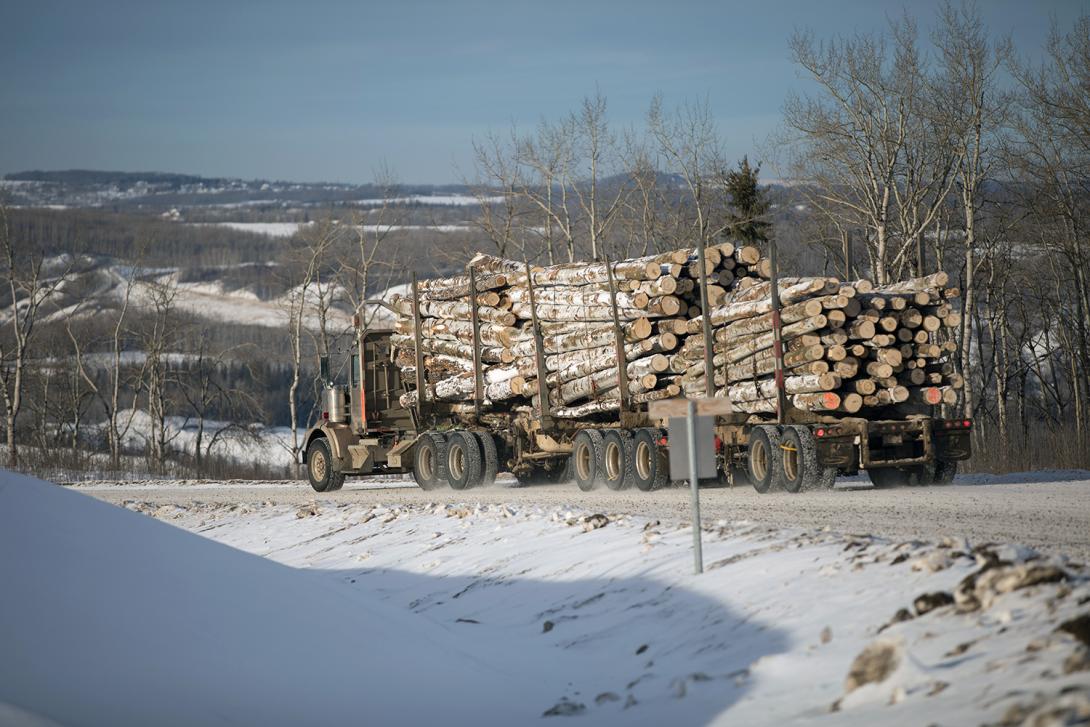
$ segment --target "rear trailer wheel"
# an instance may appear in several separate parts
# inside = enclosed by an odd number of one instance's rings
[[[431,490],[446,483],[446,439],[442,434],[431,432],[421,435],[414,448],[413,471],[414,480],[422,490]]]
[[[781,446],[781,435],[775,426],[761,425],[753,428],[749,436],[748,459],[749,478],[756,491],[763,494],[780,487],[783,483],[783,462]]]
[[[447,446],[447,480],[452,489],[462,490],[476,486],[482,481],[483,471],[483,458],[479,441],[473,432],[463,431],[455,431],[449,436]]]
[[[574,439],[571,457],[571,464],[572,474],[579,488],[583,491],[589,491],[595,488],[601,478],[603,459],[603,434],[596,430],[585,429],[580,431]]]
[[[936,463],[933,484],[942,485],[950,484],[953,480],[957,473],[958,467],[958,462],[954,460],[937,459]]]
[[[836,467],[822,467],[818,460],[816,442],[811,429],[805,426],[797,425],[786,428],[794,433],[797,438],[798,454],[799,463],[802,469],[802,490],[829,489],[834,486],[837,473]],[[785,450],[785,474],[787,469],[786,457],[787,453]]]
[[[931,484],[934,476],[931,468],[926,465],[915,465],[907,467],[887,467],[867,470],[868,477],[876,488],[915,486],[925,486]]]
[[[494,438],[487,432],[479,431],[474,433],[478,440],[483,460],[483,468],[481,480],[481,486],[490,486],[495,483],[499,465],[498,453]]]
[[[313,440],[307,450],[307,472],[308,480],[314,490],[318,492],[327,492],[339,490],[343,485],[345,474],[334,471],[331,450],[327,441],[323,436]]]
[[[661,450],[659,444],[662,438],[662,433],[655,429],[644,428],[635,431],[632,438],[632,465],[631,470],[634,484],[640,491],[650,491],[665,487],[668,481],[668,463],[665,455]]]
[[[808,474],[803,454],[803,448],[802,437],[795,427],[784,427],[781,437],[780,447],[783,471],[783,487],[787,492],[796,493],[804,489]]]
[[[610,430],[603,433],[603,478],[607,487],[612,490],[621,490],[629,488],[634,484],[633,468],[634,464],[634,447],[631,433],[626,430]]]

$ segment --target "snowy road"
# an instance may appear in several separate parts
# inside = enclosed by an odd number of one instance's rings
[[[1090,562],[1090,472],[1053,472],[1044,477],[1039,473],[1001,477],[973,476],[960,478],[955,486],[875,490],[851,481],[860,488],[810,493],[759,495],[750,488],[702,490],[702,517],[707,524],[723,520],[812,529],[827,527],[833,531],[936,541],[946,536],[965,537],[972,543],[1015,542]],[[411,483],[348,481],[343,491],[319,496],[303,483],[223,483],[207,482],[86,485],[72,488],[116,504],[136,499],[146,502],[186,506],[193,503],[246,503],[301,504],[317,500],[370,505],[416,505],[428,503],[479,503],[576,507],[610,513],[623,513],[674,521],[688,520],[689,502],[687,489],[668,489],[652,493],[597,491],[583,494],[574,485],[515,488],[501,481],[496,487],[457,492],[448,490],[420,491]]]

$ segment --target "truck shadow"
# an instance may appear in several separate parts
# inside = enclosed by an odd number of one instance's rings
[[[686,724],[707,724],[742,698],[753,683],[752,666],[763,657],[787,651],[791,647],[785,632],[727,608],[723,602],[690,589],[668,585],[648,577],[564,580],[562,571],[549,581],[485,572],[469,575],[438,576],[386,568],[316,572],[323,577],[334,577],[363,600],[378,598],[443,629],[472,658],[497,670],[497,680],[467,699],[494,700],[505,688],[505,676],[518,674],[536,685],[521,718],[586,715],[597,724],[663,724],[680,719]]]

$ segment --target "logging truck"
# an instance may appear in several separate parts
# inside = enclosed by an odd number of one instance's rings
[[[583,491],[595,488],[654,490],[669,484],[667,423],[650,417],[646,403],[623,402],[618,411],[592,413],[576,418],[552,417],[548,409],[506,411],[480,408],[480,349],[477,345],[477,407],[416,397],[412,406],[402,404],[405,393],[418,390],[424,372],[418,367],[416,386],[392,360],[391,330],[358,329],[346,383],[333,382],[327,359],[323,359],[324,392],[321,420],[306,432],[300,456],[312,488],[320,493],[339,490],[347,477],[409,473],[423,490],[446,487],[458,490],[492,484],[499,472],[510,472],[520,485],[574,481]],[[773,418],[742,412],[717,417],[715,439],[720,483],[750,483],[759,492],[831,488],[838,474],[850,475],[865,471],[876,486],[941,484],[951,482],[959,461],[970,457],[971,420],[935,418],[924,405],[913,414],[900,407],[888,419],[799,410],[788,405]]]

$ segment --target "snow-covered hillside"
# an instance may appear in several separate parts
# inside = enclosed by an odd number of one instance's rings
[[[1079,565],[1036,557],[1029,549],[951,541],[938,545],[725,523],[704,533],[706,573],[692,576],[689,528],[630,516],[511,505],[369,506],[318,501],[301,507],[251,505],[128,506],[220,542],[215,543],[65,491],[11,475],[0,481],[0,577],[16,598],[3,599],[0,640],[13,646],[0,653],[0,704],[59,722],[146,723],[219,721],[270,724],[357,722],[381,723],[522,724],[544,717],[568,717],[585,724],[934,724],[1019,723],[1033,711],[1090,705],[1086,646],[1090,585]]]

